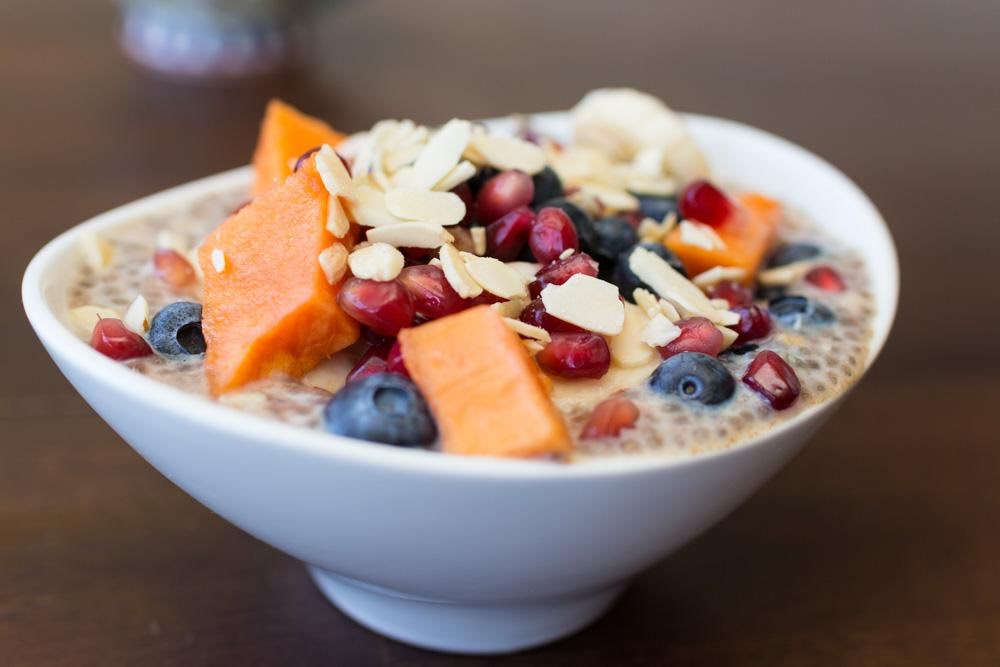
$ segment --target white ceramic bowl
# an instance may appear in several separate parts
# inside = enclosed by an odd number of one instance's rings
[[[212,193],[246,190],[252,177],[245,167],[161,193],[104,214],[69,230],[45,246],[30,263],[23,281],[23,304],[37,335],[69,381],[116,432],[168,478],[217,513],[258,538],[305,562],[323,593],[349,616],[380,633],[420,647],[463,653],[501,653],[530,647],[560,638],[590,623],[609,607],[630,579],[724,517],[784,464],[835,409],[838,400],[812,407],[764,436],[728,450],[684,460],[632,457],[570,465],[460,457],[360,442],[242,414],[146,378],[98,354],[81,341],[57,318],[66,268],[76,261],[75,246],[83,230],[103,230],[167,207]],[[877,307],[869,365],[885,342],[894,316],[898,289],[897,259],[890,235],[876,208],[846,176],[811,153],[773,135],[731,121],[689,115],[689,127],[709,157],[716,179],[769,193],[806,212],[812,220],[862,251],[870,268]],[[562,136],[568,127],[564,114],[542,114],[537,119],[543,130]]]

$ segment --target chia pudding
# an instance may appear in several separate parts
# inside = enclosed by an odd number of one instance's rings
[[[660,102],[633,90],[590,92],[573,111],[574,140],[560,143],[538,134],[527,117],[518,137],[491,134],[478,125],[455,119],[436,131],[408,121],[381,121],[369,131],[344,138],[309,134],[273,147],[274,108],[269,108],[255,158],[255,189],[218,189],[182,206],[132,221],[84,242],[83,259],[65,294],[65,320],[98,350],[147,377],[230,407],[300,426],[397,446],[417,446],[451,453],[575,460],[635,454],[684,457],[738,445],[843,392],[860,376],[868,356],[874,305],[866,266],[857,252],[813,226],[805,215],[736,183],[717,184],[678,118]],[[301,198],[317,190],[323,251],[313,255],[304,305],[326,297],[338,306],[307,311],[291,336],[286,311],[268,321],[266,286],[255,285],[260,320],[231,326],[233,305],[248,277],[221,284],[253,256],[266,280],[268,252],[292,252],[264,243],[255,255],[242,243],[226,245],[228,227],[271,224],[268,211],[307,208],[282,204],[279,190]],[[519,449],[490,449],[490,434],[470,430],[463,401],[480,401],[493,381],[499,387],[494,411],[548,424]],[[341,342],[302,341],[322,317]],[[439,348],[452,349],[456,365],[483,378],[468,382],[438,356]],[[308,225],[308,213],[295,213],[294,224]],[[546,403],[537,416],[523,405]]]

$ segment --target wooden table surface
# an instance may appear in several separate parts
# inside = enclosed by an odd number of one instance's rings
[[[1000,138],[1000,5],[993,0],[802,3],[789,0],[723,4],[699,2],[354,2],[333,8],[319,21],[312,65],[293,76],[236,87],[182,85],[153,79],[124,62],[113,44],[111,3],[7,0],[0,11],[0,196],[3,234],[0,297],[7,315],[0,337],[0,665],[492,664],[494,660],[460,659],[416,650],[376,636],[345,618],[319,595],[300,564],[251,538],[197,504],[148,466],[80,401],[40,348],[21,313],[17,287],[30,254],[58,232],[113,205],[247,161],[263,101],[276,93],[352,131],[388,115],[430,121],[569,106],[590,86],[627,83],[659,94],[679,108],[732,117],[777,132],[822,154],[854,177],[881,208],[897,239],[903,267],[903,295],[894,335],[873,372],[805,451],[756,496],[716,527],[642,576],[606,617],[575,637],[501,661],[510,664],[875,665],[1000,665],[1000,438],[993,413],[1000,395],[996,261],[1000,239],[997,172]]]

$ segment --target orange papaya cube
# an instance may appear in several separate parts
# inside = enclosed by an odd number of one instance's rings
[[[711,249],[683,241],[679,226],[670,231],[664,241],[665,245],[678,256],[691,276],[695,276],[716,266],[737,267],[746,270],[745,284],[751,284],[765,256],[773,244],[782,214],[780,204],[774,200],[759,194],[746,194],[737,198],[736,211],[720,225],[713,228],[724,243],[724,247]]]
[[[427,400],[438,424],[444,451],[456,454],[501,457],[532,457],[564,453],[571,450],[572,443],[564,422],[540,380],[538,368],[517,336],[502,320],[496,311],[484,304],[401,332],[399,336],[405,366]]]
[[[357,341],[360,326],[340,308],[337,299],[340,283],[330,284],[318,260],[321,251],[338,242],[325,228],[329,196],[315,168],[312,159],[279,186],[269,190],[233,215],[207,237],[199,249],[199,263],[203,272],[203,330],[207,345],[205,370],[211,391],[217,395],[278,372],[300,378],[320,361]]]
[[[322,120],[306,115],[278,99],[273,99],[267,104],[252,162],[256,174],[252,192],[255,197],[283,181],[292,171],[295,160],[308,150],[325,144],[336,145],[345,137]]]

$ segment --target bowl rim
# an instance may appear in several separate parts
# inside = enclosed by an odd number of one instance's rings
[[[805,409],[779,425],[732,446],[686,457],[661,456],[655,453],[589,458],[567,464],[530,460],[444,455],[440,452],[380,445],[292,425],[270,418],[246,413],[148,378],[94,351],[59,320],[45,297],[42,281],[53,261],[61,257],[85,232],[115,225],[132,216],[208,191],[250,184],[251,168],[244,166],[177,186],[110,210],[69,228],[43,246],[27,265],[22,282],[22,303],[29,321],[50,355],[75,364],[81,371],[154,414],[195,424],[201,429],[226,431],[231,436],[266,446],[295,449],[301,454],[328,458],[331,464],[366,464],[415,473],[517,480],[558,480],[628,474],[644,474],[696,465],[706,465],[715,460],[738,455],[779,440],[780,436],[819,416],[842,398],[864,377],[880,353],[895,321],[899,292],[899,273],[897,252],[884,218],[864,192],[840,170],[807,149],[771,133],[739,122],[700,114],[683,114],[685,119],[709,128],[713,125],[751,134],[775,144],[820,168],[870,208],[873,232],[884,236],[888,253],[887,264],[878,268],[888,273],[888,297],[876,307],[888,311],[883,329],[874,331],[866,364],[853,384],[839,395]],[[554,117],[566,112],[546,112],[532,115]]]

